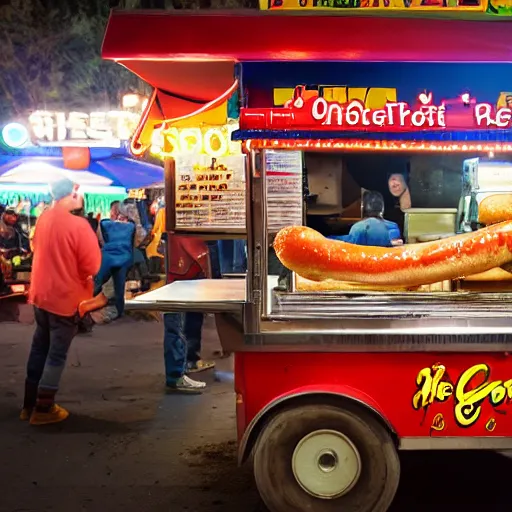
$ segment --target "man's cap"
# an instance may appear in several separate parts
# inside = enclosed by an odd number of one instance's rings
[[[64,177],[54,182],[50,183],[50,191],[52,198],[56,201],[64,198],[72,193],[75,187],[75,183],[68,178]]]

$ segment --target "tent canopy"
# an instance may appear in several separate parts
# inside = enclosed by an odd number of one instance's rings
[[[46,184],[64,174],[79,184],[91,186],[111,186],[129,189],[143,188],[147,186],[162,182],[164,174],[163,168],[158,166],[125,157],[114,157],[97,160],[92,160],[88,168],[81,171],[65,170],[63,158],[59,157],[13,156],[0,165],[0,183],[19,183]]]

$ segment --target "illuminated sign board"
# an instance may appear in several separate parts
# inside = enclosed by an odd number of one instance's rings
[[[166,157],[182,155],[198,155],[203,154],[215,158],[224,156],[241,154],[241,143],[231,141],[231,134],[239,128],[238,124],[231,124],[222,126],[207,126],[200,128],[179,128],[173,127],[154,130],[152,137],[150,152],[161,157]]]
[[[241,111],[240,124],[242,129],[265,130],[285,130],[346,131],[386,131],[390,132],[453,129],[473,129],[512,128],[512,95],[503,92],[496,106],[486,103],[479,103],[467,93],[463,93],[459,98],[434,102],[432,93],[420,93],[414,106],[399,100],[387,101],[377,108],[359,99],[353,99],[342,102],[326,98],[316,93],[306,95],[304,86],[298,86],[293,97],[283,107],[267,108],[248,108]]]
[[[140,114],[126,111],[98,111],[89,113],[79,112],[64,112],[36,111],[29,116],[29,126],[35,140],[39,142],[60,142],[78,140],[105,141],[110,140],[129,140],[136,128],[140,119]]]

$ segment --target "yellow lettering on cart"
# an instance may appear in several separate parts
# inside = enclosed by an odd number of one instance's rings
[[[357,99],[364,103],[367,109],[380,109],[385,107],[386,103],[390,102],[392,103],[397,101],[397,88],[360,87],[322,86],[321,85],[312,89],[308,89],[305,93],[308,97],[311,96],[321,95],[326,101],[331,102],[346,103]],[[282,107],[287,102],[293,98],[295,88],[274,88],[273,93],[274,107]]]
[[[462,427],[470,427],[476,424],[481,417],[483,404],[486,400],[495,409],[512,399],[512,379],[505,381],[498,380],[494,381],[490,380],[491,371],[489,366],[483,363],[472,366],[461,374],[455,385],[449,380],[445,366],[438,363],[429,368],[422,369],[418,374],[416,380],[417,390],[413,397],[413,409],[427,411],[430,406],[437,402],[442,403],[453,397],[454,401],[454,417],[457,424]],[[493,431],[497,422],[493,420]]]
[[[160,128],[153,131],[150,151],[153,154],[162,158],[171,156],[205,154],[213,158],[241,154],[242,148],[240,141],[231,141],[232,132],[238,129],[238,124],[230,124],[222,126],[208,126],[188,128],[184,128],[168,127],[164,129]]]
[[[453,387],[452,383],[441,381],[447,369],[443,365],[437,364],[430,368],[425,368],[419,372],[416,380],[417,384],[420,389],[414,396],[413,401],[413,407],[417,410],[421,408],[427,408],[436,401],[441,402],[448,400],[453,393]]]

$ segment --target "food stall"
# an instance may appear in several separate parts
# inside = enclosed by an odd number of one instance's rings
[[[1,274],[5,283],[3,298],[11,297],[12,293],[23,295],[29,288],[32,256],[29,245],[29,238],[34,229],[37,218],[51,202],[49,183],[65,175],[79,185],[84,196],[84,213],[93,217],[99,215],[106,218],[110,213],[110,204],[114,201],[122,201],[126,199],[128,190],[161,182],[163,178],[163,167],[134,159],[123,146],[117,148],[96,146],[92,147],[83,143],[81,146],[34,146],[0,151],[0,204],[6,212],[0,212],[0,260],[2,264]]]
[[[131,149],[141,152],[150,145],[150,132],[165,120],[207,106],[236,83],[241,91],[240,129],[232,137],[245,143],[245,225],[250,263],[246,279],[175,282],[128,302],[128,309],[215,313],[220,340],[226,351],[235,352],[235,389],[240,462],[253,461],[257,488],[272,512],[342,510],[349,512],[380,512],[389,509],[400,480],[399,450],[512,449],[512,418],[508,411],[512,397],[512,329],[510,296],[506,286],[512,254],[511,189],[504,186],[479,199],[475,222],[464,208],[480,184],[492,186],[493,171],[468,178],[466,170],[473,160],[501,162],[506,169],[512,153],[511,108],[499,104],[509,87],[511,64],[510,21],[488,21],[481,12],[470,20],[375,17],[271,13],[259,14],[161,13],[148,15],[114,10],[108,26],[102,56],[118,61],[156,86]],[[324,154],[337,160],[317,183],[338,184],[332,194],[319,194],[315,208],[325,207],[342,225],[362,219],[354,206],[363,190],[377,190],[388,201],[383,218],[396,216],[405,243],[399,247],[368,247],[332,240],[308,226],[305,161],[311,176]],[[169,208],[168,225],[190,236],[222,236],[222,226],[202,224]],[[172,159],[166,163],[167,204],[177,204],[181,178]],[[489,273],[501,275],[498,288],[488,288]],[[351,200],[337,188],[353,181]],[[210,38],[211,29],[230,38]],[[469,291],[459,284],[469,279],[473,284]],[[332,44],[343,34],[343,44]]]

